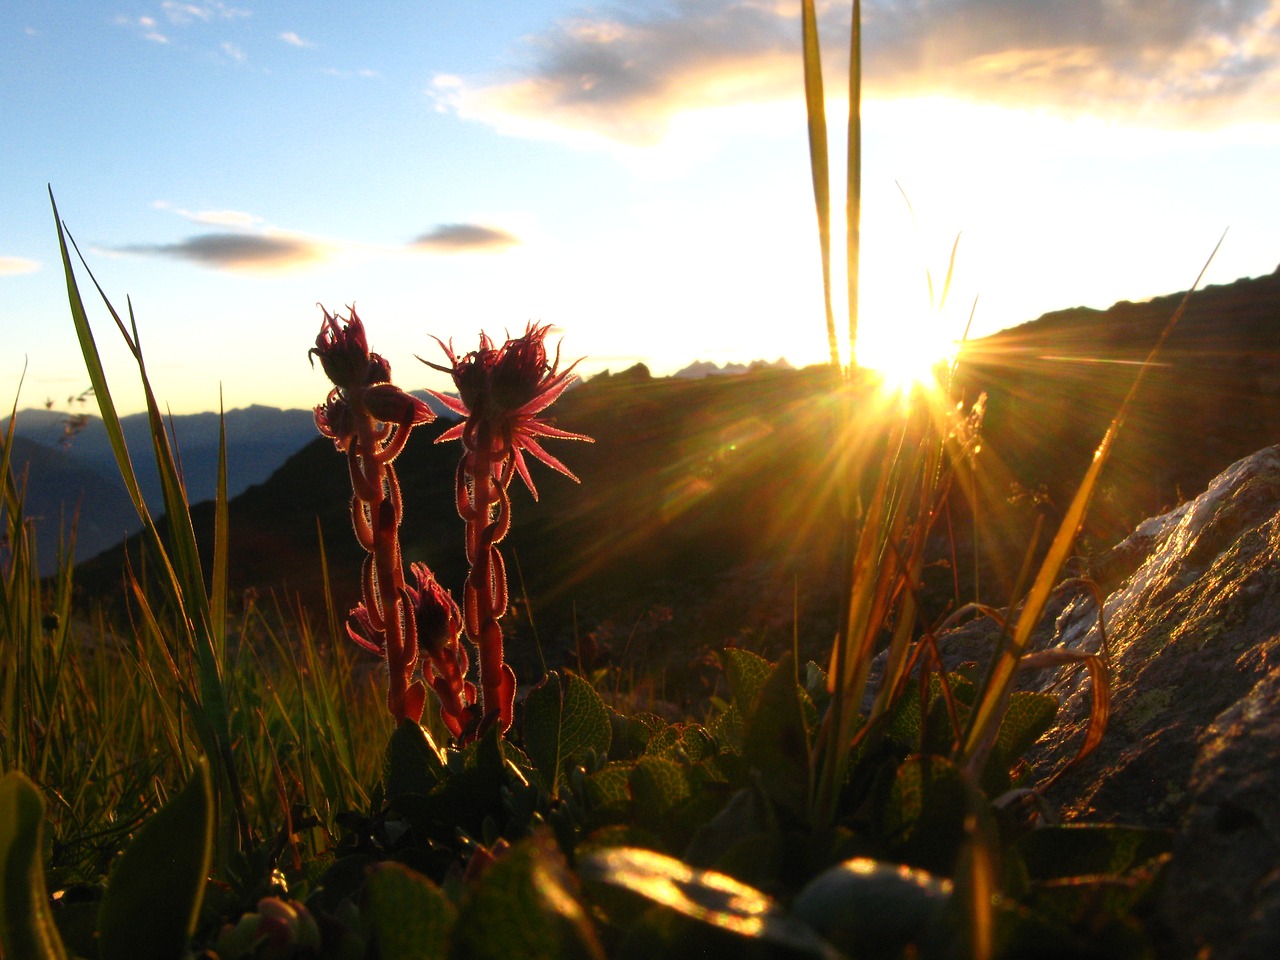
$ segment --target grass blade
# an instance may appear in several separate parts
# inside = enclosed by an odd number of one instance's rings
[[[824,299],[830,361],[833,368],[839,370],[841,366],[832,302],[831,275],[831,251],[829,157],[820,47],[813,0],[802,0],[802,23],[804,79],[811,173],[817,214],[823,279]]]
[[[1225,232],[1150,350],[1097,449],[1090,465],[1067,510],[1021,610],[1012,635],[995,661],[982,688],[980,699],[972,714],[962,749],[962,762],[972,771],[980,770],[995,736],[1012,688],[1013,679],[1028,643],[1075,543],[1102,470],[1142,382],[1168,336],[1182,317],[1192,296],[1225,238]]]
[[[861,199],[861,85],[862,71],[861,40],[861,0],[854,0],[853,8],[850,49],[849,95],[849,112],[847,146],[846,226],[847,287],[849,339],[849,368],[856,368],[859,315],[860,225]]]

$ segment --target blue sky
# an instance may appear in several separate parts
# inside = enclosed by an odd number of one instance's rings
[[[697,360],[821,362],[826,350],[801,91],[798,0],[622,0],[609,4],[467,0],[388,4],[142,0],[8,0],[0,11],[0,398],[11,404],[26,364],[21,406],[59,402],[87,386],[66,308],[46,185],[99,280],[120,309],[131,296],[157,393],[177,413],[225,406],[313,406],[326,393],[322,375],[305,361],[325,306],[357,305],[377,349],[406,388],[442,384],[414,355],[434,356],[433,333],[466,350],[482,328],[497,336],[533,320],[553,323],[585,373],[644,362],[661,375]],[[978,335],[1070,305],[1106,306],[1186,288],[1225,227],[1231,230],[1206,282],[1271,273],[1280,257],[1280,2],[885,2],[865,2],[863,352],[908,350],[933,335],[958,335],[975,299]],[[832,121],[838,123],[849,3],[820,5]],[[119,406],[134,411],[141,403],[104,311],[93,312]],[[951,303],[940,317],[930,313],[925,272],[941,277],[955,236],[961,236]]]

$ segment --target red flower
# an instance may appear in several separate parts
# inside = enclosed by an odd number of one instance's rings
[[[406,587],[415,616],[420,648],[425,652],[435,654],[455,645],[463,628],[461,612],[447,589],[440,584],[426,565],[420,562],[413,562],[409,568],[416,585]]]
[[[338,389],[354,390],[376,383],[390,381],[390,366],[381,356],[369,352],[364,327],[352,306],[349,318],[339,325],[340,316],[330,315],[322,306],[324,322],[316,340],[316,346],[308,351],[309,358],[314,356],[319,358],[325,373]]]
[[[510,455],[515,469],[536,500],[538,496],[524,457],[525,452],[577,482],[578,477],[540,445],[538,437],[592,441],[588,436],[561,430],[535,417],[553,403],[575,379],[574,364],[559,371],[559,348],[553,361],[549,364],[544,343],[549,325],[529,324],[523,337],[508,339],[501,348],[495,348],[488,337],[481,333],[480,348],[459,358],[450,345],[438,340],[451,365],[427,364],[452,376],[460,397],[456,398],[429,390],[446,407],[467,419],[439,436],[436,443],[459,438],[472,450],[482,433],[490,438],[490,456],[496,480],[503,460]]]
[[[458,606],[448,591],[440,585],[426,565],[417,561],[409,567],[415,585],[404,587],[416,628],[419,648],[430,666],[423,665],[423,678],[434,690],[440,703],[440,715],[446,726],[455,737],[461,737],[471,718],[470,706],[476,699],[475,686],[464,679],[469,667],[469,659],[460,638],[463,628],[463,618]]]
[[[401,564],[398,530],[401,520],[401,494],[393,463],[415,426],[435,419],[427,405],[392,384],[389,362],[369,351],[363,325],[353,307],[347,319],[324,312],[324,322],[308,357],[318,357],[333,386],[324,403],[313,411],[318,430],[346,454],[352,486],[351,515],[356,538],[367,553],[362,574],[362,602],[352,610],[346,630],[354,642],[385,659],[388,675],[387,707],[393,718],[420,721],[426,694],[425,682],[413,679],[418,663],[418,639],[413,607],[417,594],[406,585]],[[431,678],[452,716],[461,717],[468,704],[462,701],[467,691],[458,672],[456,656],[445,665],[449,679]]]
[[[386,463],[399,454],[411,428],[434,420],[434,415],[426,404],[391,383],[391,364],[378,354],[369,352],[363,323],[352,306],[349,318],[332,315],[322,308],[324,320],[314,348],[308,351],[310,358],[318,357],[326,374],[334,385],[324,404],[316,407],[314,413],[317,429],[332,440],[339,451],[348,451],[364,425],[373,422],[395,426],[397,430],[369,430],[364,445],[367,449],[356,451]]]

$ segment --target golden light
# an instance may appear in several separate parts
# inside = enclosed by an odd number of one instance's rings
[[[859,334],[857,348],[857,362],[860,367],[874,371],[880,377],[885,392],[905,394],[917,386],[936,387],[940,375],[955,359],[959,346],[958,340],[949,333],[939,317],[934,316],[922,321],[905,320],[894,323],[866,324]]]

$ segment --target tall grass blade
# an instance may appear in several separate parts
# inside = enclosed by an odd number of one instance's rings
[[[227,614],[229,530],[227,480],[225,414],[220,389],[219,416],[219,438],[217,476],[215,498],[214,542],[212,558],[210,607],[212,635],[219,643],[215,658],[219,663],[224,662]]]
[[[962,749],[962,761],[971,772],[980,770],[996,734],[1011,692],[1013,679],[1031,636],[1042,615],[1050,595],[1070,554],[1096,488],[1100,474],[1108,459],[1117,435],[1127,416],[1140,386],[1167,338],[1184,314],[1192,294],[1198,287],[1225,237],[1225,232],[1147,355],[1094,454],[1093,459],[1065,514],[1028,594],[1008,642],[995,660],[982,687],[980,698],[971,716]]]
[[[831,365],[837,372],[841,367],[840,356],[833,310],[831,272],[831,216],[828,142],[820,48],[815,9],[813,0],[802,0],[803,66],[811,173],[817,214],[823,282],[825,312]]]
[[[851,32],[849,82],[849,113],[847,143],[846,231],[847,283],[849,342],[849,369],[855,369],[857,365],[857,344],[859,321],[860,223],[861,203],[861,91],[862,69],[861,40],[861,1],[854,0]]]
[[[218,795],[231,803],[240,845],[250,843],[250,829],[232,747],[231,700],[224,675],[224,621],[216,626],[206,586],[184,486],[161,414],[149,381],[131,302],[128,329],[82,257],[81,261],[126,344],[136,364],[146,404],[155,461],[158,470],[167,515],[168,541],[167,546],[142,497],[70,260],[67,234],[50,191],[73,321],[98,405],[123,479],[142,522],[150,553],[162,566],[157,582],[174,613],[179,640],[195,656],[196,688],[189,693],[199,726],[213,740],[205,744],[216,764]]]

